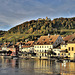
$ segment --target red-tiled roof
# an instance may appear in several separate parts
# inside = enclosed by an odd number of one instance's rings
[[[70,41],[67,43],[75,43],[75,41]]]
[[[34,44],[34,41],[28,41],[27,44],[32,44],[30,45]]]
[[[72,35],[68,35],[65,37],[62,38],[64,39],[62,40],[67,41],[71,39]]]
[[[28,46],[24,45],[24,46],[21,47],[23,48],[27,48],[32,47],[30,45]]]
[[[34,41],[29,41],[25,43],[26,44],[21,47],[24,48],[33,47],[34,43]]]
[[[52,44],[56,41],[59,36],[60,35],[52,35],[48,36],[42,36],[38,39],[37,44]]]
[[[75,39],[75,33],[71,35],[67,35],[66,37],[63,37],[64,42],[65,41],[69,41]]]

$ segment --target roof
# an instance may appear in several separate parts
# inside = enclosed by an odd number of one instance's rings
[[[70,41],[67,43],[75,43],[75,41]]]
[[[38,39],[37,44],[53,44],[57,39],[60,35],[51,35],[49,36],[42,36]]]
[[[59,45],[58,47],[52,49],[61,49]]]
[[[66,41],[70,41],[74,39],[75,41],[75,33],[71,35],[67,35],[66,37],[63,37],[63,40]]]
[[[72,35],[68,35],[65,37],[63,37],[64,42],[65,41],[69,41],[71,39]]]
[[[22,48],[26,48],[33,47],[33,45],[23,45]]]
[[[21,42],[17,42],[16,45],[19,45],[20,43]]]
[[[62,45],[66,45],[68,44],[64,41],[60,44]]]
[[[34,41],[29,41],[25,43],[22,47],[23,48],[33,47],[34,45]]]
[[[26,43],[30,44],[28,43],[32,44],[30,45],[34,44],[34,41],[29,41]]]

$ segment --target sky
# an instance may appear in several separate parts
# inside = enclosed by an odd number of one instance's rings
[[[37,20],[39,18],[43,18],[47,17],[52,19],[62,17],[69,18],[67,17],[71,18],[69,17],[75,17],[75,0],[0,0],[0,30],[4,30],[6,31],[15,26],[24,22],[31,20]]]

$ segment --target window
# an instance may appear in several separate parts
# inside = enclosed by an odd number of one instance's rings
[[[45,41],[45,39],[42,40]]]
[[[41,53],[41,50],[40,51]]]
[[[72,52],[74,50],[73,46],[72,48]]]
[[[70,55],[70,53],[67,54]]]
[[[66,55],[65,53],[64,55]]]
[[[45,52],[46,54],[46,49]]]
[[[63,45],[62,46],[63,48]]]
[[[49,41],[51,41],[53,39],[51,38]]]
[[[44,56],[43,52],[42,55],[43,56]]]
[[[45,55],[46,57],[46,54]]]
[[[55,49],[54,51],[56,51]]]
[[[60,55],[60,53],[57,54]]]
[[[69,46],[69,50],[70,52],[70,48]]]
[[[43,43],[46,44],[46,42]]]
[[[40,47],[41,49],[41,46]]]

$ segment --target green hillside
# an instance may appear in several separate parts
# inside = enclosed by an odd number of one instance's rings
[[[42,19],[40,18],[36,20],[34,20],[28,21],[14,27],[9,30],[8,31],[4,36],[0,38],[0,41],[22,41],[20,40],[25,41],[25,39],[32,40],[36,40],[38,36],[39,37],[42,35],[47,35],[48,33],[52,34],[56,34],[65,35],[71,34],[75,32],[75,17],[71,18],[57,18],[52,20],[46,17],[46,19]]]
[[[0,30],[0,37],[3,37],[4,33],[5,35],[7,31],[4,31]]]

